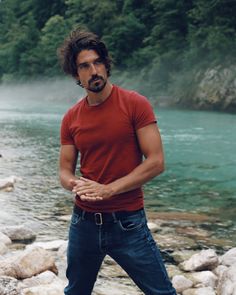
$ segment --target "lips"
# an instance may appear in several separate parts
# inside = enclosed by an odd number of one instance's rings
[[[96,78],[92,78],[89,82],[90,86],[93,82],[95,84],[99,84],[99,82],[103,81],[102,77],[94,77]]]
[[[92,82],[96,82],[102,79],[98,77],[98,78],[93,79]]]

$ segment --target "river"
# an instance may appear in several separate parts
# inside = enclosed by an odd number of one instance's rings
[[[166,164],[166,171],[160,176],[153,180],[145,186],[145,203],[148,210],[160,212],[188,212],[206,214],[215,218],[219,222],[212,224],[211,229],[218,238],[229,238],[236,243],[236,116],[232,114],[174,109],[162,108],[156,108],[156,113],[164,145]],[[0,98],[0,155],[0,178],[14,175],[23,179],[16,183],[14,191],[10,192],[0,192],[0,224],[9,225],[27,223],[37,231],[39,240],[50,240],[58,238],[66,238],[68,224],[60,220],[61,215],[70,214],[72,203],[72,195],[68,192],[61,188],[58,177],[59,133],[60,122],[64,112],[75,102],[51,99],[22,99],[12,98],[2,94]]]

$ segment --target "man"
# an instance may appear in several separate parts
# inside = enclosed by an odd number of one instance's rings
[[[141,290],[148,295],[156,294],[174,295],[176,293],[170,282],[159,251],[147,227],[141,186],[164,170],[164,163],[161,139],[153,111],[147,99],[134,91],[129,91],[112,84],[109,80],[111,61],[104,43],[93,33],[75,30],[70,35],[59,50],[59,54],[64,71],[74,77],[85,90],[88,95],[71,108],[65,115],[62,121],[61,132],[60,177],[63,187],[75,193],[75,203],[72,216],[69,235],[67,277],[69,282],[65,290],[65,295],[87,295],[91,294],[98,272],[105,255],[111,256],[129,275]],[[80,155],[80,168],[81,178],[75,175],[78,155]]]

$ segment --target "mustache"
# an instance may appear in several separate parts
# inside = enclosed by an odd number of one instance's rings
[[[104,81],[104,78],[103,77],[98,75],[93,75],[95,76],[92,76],[90,80],[88,82],[90,85],[93,81],[94,82],[99,79],[102,79],[100,80]]]

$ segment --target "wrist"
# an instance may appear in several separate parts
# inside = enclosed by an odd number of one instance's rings
[[[115,190],[112,184],[107,184],[108,192],[109,196],[111,196],[111,197],[116,194]]]

